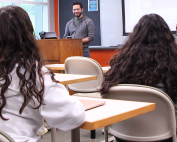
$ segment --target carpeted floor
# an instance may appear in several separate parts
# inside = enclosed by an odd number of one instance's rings
[[[57,130],[57,142],[71,142],[71,131],[64,132],[64,131]],[[90,135],[90,131],[88,130],[81,129],[80,132],[81,138],[81,142],[91,142]],[[96,137],[95,142],[100,142],[104,140],[104,135],[102,133],[102,129],[104,128],[99,128],[101,129],[97,129],[96,132]],[[42,137],[41,142],[51,142],[51,133],[50,131],[48,132],[44,135]],[[109,137],[111,137],[110,135]]]

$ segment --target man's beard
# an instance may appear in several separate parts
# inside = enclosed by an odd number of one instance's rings
[[[79,18],[82,14],[82,12],[80,12],[79,16],[75,16],[75,14],[73,15],[77,18]]]

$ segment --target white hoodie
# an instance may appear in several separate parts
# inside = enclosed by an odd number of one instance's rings
[[[50,126],[61,130],[66,131],[71,130],[79,126],[84,123],[85,119],[85,111],[83,105],[76,99],[71,97],[66,89],[62,84],[56,83],[52,81],[49,73],[44,74],[44,87],[45,87],[43,96],[45,105],[43,105],[38,109],[32,109],[38,105],[37,100],[29,102],[20,116],[19,111],[24,101],[24,96],[20,93],[19,89],[19,79],[16,74],[16,67],[11,73],[12,81],[8,89],[5,93],[6,101],[6,105],[2,111],[3,116],[9,120],[5,121],[0,118],[0,128],[7,133],[17,142],[22,142],[26,141],[31,142],[40,142],[40,135],[36,131],[43,125],[44,118]],[[41,69],[45,72],[48,70],[44,67]]]

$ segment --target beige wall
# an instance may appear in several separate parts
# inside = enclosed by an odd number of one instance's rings
[[[54,15],[55,17],[54,12],[54,0],[49,0],[49,10],[50,8],[49,15],[49,22],[50,20],[49,25],[49,30],[50,32],[54,32],[55,30],[55,19]]]

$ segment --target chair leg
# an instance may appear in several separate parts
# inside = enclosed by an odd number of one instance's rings
[[[106,142],[108,142],[108,133],[107,126],[105,126],[104,129],[105,141]]]
[[[71,130],[71,142],[80,142],[80,129],[78,128]]]
[[[56,128],[51,128],[51,142],[57,142],[56,137]]]

